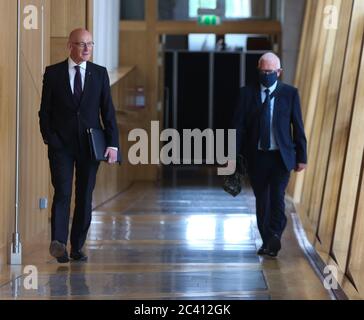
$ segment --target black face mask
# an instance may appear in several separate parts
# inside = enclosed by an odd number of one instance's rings
[[[277,80],[278,80],[278,76],[277,72],[274,72],[270,74],[260,73],[259,74],[259,80],[262,85],[267,88],[268,88],[274,85]]]

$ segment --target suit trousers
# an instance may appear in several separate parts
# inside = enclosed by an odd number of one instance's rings
[[[70,238],[72,250],[81,250],[84,245],[91,222],[92,206],[92,194],[96,183],[96,179],[99,163],[90,159],[89,153],[84,154],[66,149],[55,149],[49,146],[48,151],[52,184],[54,188],[54,195],[52,207],[51,226],[51,237],[52,241],[56,240],[67,245],[69,230],[70,206],[71,202],[74,172],[76,173],[75,190],[75,206]]]
[[[263,246],[267,247],[270,237],[275,236],[281,238],[287,223],[287,219],[285,213],[285,194],[289,181],[290,173],[285,166],[279,151],[271,151],[265,152],[261,151],[257,151],[256,162],[250,167],[249,174],[250,181],[256,198],[256,212],[258,228],[263,242]]]

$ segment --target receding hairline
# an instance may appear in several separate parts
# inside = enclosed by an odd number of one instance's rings
[[[83,28],[76,28],[78,29],[74,29],[69,35],[69,39],[67,40],[71,41],[75,36],[79,34],[86,33],[90,35],[92,37],[91,31],[90,33],[87,29]]]
[[[267,53],[266,53],[259,59],[258,66],[260,66],[263,61],[266,61],[273,62],[277,63],[278,67],[281,68],[281,62],[279,57],[275,54],[271,52]]]

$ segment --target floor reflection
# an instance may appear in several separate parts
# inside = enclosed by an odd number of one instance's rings
[[[162,183],[156,186],[142,184],[107,203],[95,211],[85,250],[89,257],[88,263],[71,263],[60,267],[54,259],[45,261],[37,265],[40,269],[37,290],[26,290],[24,286],[25,275],[17,274],[0,288],[0,299],[183,299],[270,299],[271,295],[266,278],[267,274],[274,280],[279,271],[287,262],[276,263],[262,260],[256,255],[257,239],[254,196],[250,190],[245,190],[235,199],[221,189],[221,180],[217,177],[215,168],[205,170],[181,168],[170,173],[166,172]],[[284,285],[285,281],[279,280],[277,285]],[[303,270],[307,276],[307,268],[305,263]],[[285,274],[278,279],[285,279]]]
[[[251,293],[256,293],[267,296],[267,286],[262,271],[258,270],[236,270],[222,271],[178,272],[154,272],[132,273],[115,272],[111,273],[90,273],[66,271],[58,271],[53,274],[39,276],[39,286],[37,290],[26,290],[22,282],[23,278],[16,280],[8,286],[1,288],[0,293],[3,296],[10,296],[14,298],[28,299],[45,298],[49,297],[55,299],[66,298],[72,298],[83,299],[90,298],[90,295],[101,298],[117,298],[128,299],[128,297],[133,297],[136,293],[142,298],[161,295],[170,296],[182,296],[189,297],[205,295],[222,295],[226,294],[235,295]]]

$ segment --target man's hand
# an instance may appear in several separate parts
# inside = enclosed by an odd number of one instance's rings
[[[112,148],[107,148],[105,155],[108,159],[108,163],[111,164],[115,164],[117,160],[117,153],[118,151]]]
[[[302,163],[298,163],[300,164],[297,164],[297,166],[295,170],[297,173],[304,171],[306,169],[307,165]]]

